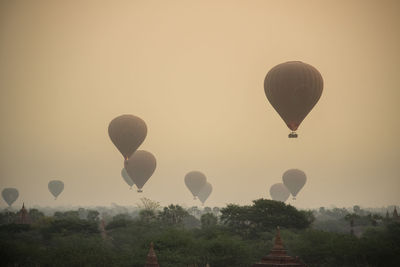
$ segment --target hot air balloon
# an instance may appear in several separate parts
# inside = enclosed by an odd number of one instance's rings
[[[140,118],[133,115],[122,115],[113,119],[110,123],[108,128],[108,132],[111,140],[126,160],[137,150],[144,140],[147,134],[147,127],[144,121]]]
[[[308,64],[298,61],[292,61],[280,64],[272,68],[267,74],[264,83],[264,89],[267,98],[273,107],[281,117],[292,132],[289,134],[289,138],[296,138],[297,136],[296,131],[301,123],[316,104],[321,96],[323,89],[323,78],[316,68]]]
[[[132,187],[134,184],[133,180],[131,178],[127,172],[125,168],[122,168],[121,173],[121,175],[126,183],[130,186],[130,189],[132,189]]]
[[[9,206],[10,207],[17,199],[19,195],[19,193],[17,189],[15,188],[6,188],[2,190],[2,196],[5,201]]]
[[[198,171],[191,171],[185,175],[185,179],[184,180],[187,187],[191,192],[195,200],[200,191],[206,184],[206,176],[202,173]]]
[[[62,181],[58,180],[53,180],[48,183],[48,188],[50,192],[55,198],[56,200],[59,195],[60,195],[64,188],[64,183]]]
[[[137,150],[129,159],[124,161],[125,168],[129,176],[136,185],[138,189],[138,192],[142,192],[142,188],[155,171],[156,165],[156,160],[154,156],[149,152],[142,150]]]
[[[201,201],[203,205],[208,198],[212,192],[212,188],[213,189],[211,184],[207,182],[199,192],[198,195],[199,200]]]
[[[289,190],[286,187],[283,183],[276,183],[270,187],[270,192],[269,190],[272,199],[278,201],[284,202],[289,198],[290,194]]]
[[[296,169],[288,169],[283,175],[282,180],[283,178],[283,183],[292,195],[295,200],[298,193],[302,188],[305,184],[307,179],[306,175],[303,171]]]

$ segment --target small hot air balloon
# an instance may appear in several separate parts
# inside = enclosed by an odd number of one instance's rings
[[[122,115],[113,119],[110,123],[108,129],[109,136],[111,140],[126,160],[135,152],[142,143],[146,137],[147,133],[147,127],[144,121],[138,117],[131,115]]]
[[[12,204],[18,199],[19,193],[17,189],[15,188],[6,188],[2,190],[2,196],[6,203],[11,207]]]
[[[125,168],[122,168],[121,173],[121,175],[126,183],[130,186],[130,189],[132,189],[132,187],[134,184],[133,180],[131,178],[127,172]]]
[[[280,64],[272,68],[267,74],[264,83],[264,88],[267,99],[281,117],[292,132],[289,134],[289,138],[296,138],[297,136],[296,131],[301,123],[319,100],[323,90],[323,78],[316,68],[308,64],[298,61],[292,61]]]
[[[283,178],[283,183],[292,195],[295,200],[298,193],[301,189],[302,189],[306,182],[307,178],[306,179],[306,175],[303,171],[296,169],[288,169],[283,175],[282,180]]]
[[[58,180],[53,180],[48,183],[48,188],[50,192],[55,198],[56,200],[59,195],[60,195],[64,188],[64,183],[62,181]]]
[[[142,150],[137,150],[129,159],[124,161],[125,168],[129,176],[136,185],[138,189],[138,192],[142,192],[142,188],[155,171],[156,167],[156,160],[154,156],[149,152]]]
[[[204,204],[205,202],[211,194],[213,189],[211,184],[207,182],[199,192],[198,195],[199,200],[201,201],[204,206]]]
[[[269,190],[272,199],[278,201],[284,202],[289,198],[290,194],[289,190],[286,187],[283,183],[276,183],[270,187],[270,192]]]
[[[187,187],[191,192],[195,200],[202,188],[205,186],[206,182],[206,176],[202,173],[198,171],[191,171],[185,175],[185,179],[184,180]]]

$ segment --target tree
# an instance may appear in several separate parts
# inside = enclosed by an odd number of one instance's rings
[[[31,218],[32,222],[36,222],[40,220],[40,219],[44,217],[44,213],[41,212],[37,209],[30,209],[29,212],[29,217]]]
[[[243,235],[252,235],[258,232],[270,231],[277,226],[288,228],[304,229],[309,227],[313,221],[314,217],[311,211],[299,211],[291,205],[287,205],[283,202],[264,199],[253,200],[253,206],[241,206],[230,204],[221,210],[221,221],[226,225],[232,228],[237,232]]]
[[[188,216],[190,214],[180,206],[178,205],[172,205],[172,204],[167,207],[164,207],[163,211],[159,213],[159,218],[160,218],[162,222],[173,225],[182,224],[184,217]]]
[[[207,213],[202,215],[200,220],[201,222],[201,227],[204,228],[211,227],[217,225],[218,221],[218,219],[214,214],[210,213]]]
[[[141,209],[151,210],[155,212],[157,210],[160,208],[160,203],[152,200],[148,198],[142,197],[144,198],[140,198],[141,204],[137,204],[138,208]]]
[[[93,222],[98,222],[99,220],[99,212],[96,210],[88,210],[87,216],[87,220]],[[79,214],[78,215],[79,217]]]

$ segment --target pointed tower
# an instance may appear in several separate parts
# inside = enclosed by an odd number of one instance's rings
[[[393,219],[396,220],[399,218],[396,207],[394,207],[393,215]]]
[[[157,257],[154,250],[154,245],[151,241],[150,248],[149,252],[147,256],[147,260],[145,266],[146,267],[159,267],[158,260],[157,262]]]
[[[277,266],[288,267],[306,267],[306,265],[302,262],[296,257],[296,258],[291,257],[286,254],[286,250],[284,247],[283,242],[280,235],[280,230],[278,226],[277,228],[277,232],[273,248],[271,250],[270,254],[262,258],[261,262],[254,264],[253,267],[273,267]]]
[[[23,202],[23,205],[20,211],[18,212],[17,217],[15,223],[18,224],[31,224],[31,219],[28,212],[25,208]]]
[[[104,240],[107,239],[108,236],[105,228],[105,222],[102,218],[99,223],[99,227],[100,233],[101,235]]]

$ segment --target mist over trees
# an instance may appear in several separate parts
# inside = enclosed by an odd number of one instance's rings
[[[269,253],[272,246],[277,224],[282,229],[281,234],[289,255],[298,256],[309,266],[349,266],[397,266],[400,259],[400,224],[393,216],[392,208],[386,217],[384,208],[375,212],[356,206],[348,209],[342,208],[322,208],[315,210],[299,210],[282,202],[263,199],[254,200],[251,205],[243,205],[229,204],[224,207],[193,207],[187,208],[173,204],[163,207],[158,203],[144,197],[136,207],[123,207],[119,206],[92,208],[78,208],[71,210],[54,210],[52,215],[37,208],[27,209],[32,223],[27,225],[14,223],[19,211],[5,209],[0,214],[0,256],[3,266],[144,266],[150,243],[154,241],[154,247],[160,266],[215,266],[250,266]]]

